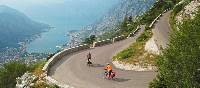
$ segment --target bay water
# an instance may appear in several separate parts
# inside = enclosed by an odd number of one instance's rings
[[[36,21],[48,24],[56,28],[51,29],[47,32],[42,33],[41,36],[36,39],[29,44],[27,46],[27,51],[30,53],[52,53],[60,49],[56,46],[61,46],[66,43],[69,42],[69,36],[66,36],[67,32],[71,31],[72,30],[79,30],[83,27],[92,24],[103,17],[111,8],[119,3],[119,0],[65,0],[61,3],[56,3],[46,4],[40,5],[40,4],[24,9],[24,12],[31,18]]]

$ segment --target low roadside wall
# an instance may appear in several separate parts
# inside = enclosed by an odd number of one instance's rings
[[[42,70],[44,71],[46,75],[45,79],[47,79],[45,80],[49,82],[48,83],[54,84],[59,86],[61,88],[72,88],[68,85],[62,84],[55,80],[49,76],[48,75],[50,68],[58,61],[63,57],[72,53],[74,53],[80,51],[85,50],[90,48],[90,46],[86,44],[82,45],[81,45],[74,47],[66,49],[63,50],[57,53],[52,57],[49,59],[45,65]]]
[[[128,35],[128,37],[134,37],[137,32],[142,28],[138,26],[136,30]]]
[[[113,39],[113,43],[119,41],[123,40],[127,38],[127,36],[123,35],[119,36],[118,36],[114,38]]]
[[[66,49],[63,50],[57,53],[52,57],[49,59],[45,65],[42,70],[46,72],[47,72],[48,75],[49,69],[49,68],[53,66],[56,62],[62,58],[62,57],[72,53],[87,49],[91,48],[90,47],[89,45],[85,44],[83,45],[81,45],[74,47]]]
[[[105,39],[107,40],[98,41],[93,43],[93,49],[95,47],[99,47],[105,45],[112,44],[112,40],[110,39]]]
[[[154,25],[162,15],[168,11],[170,10],[168,9],[163,12],[164,13],[159,14],[159,16],[155,18],[153,22],[149,25],[149,26],[151,29]]]

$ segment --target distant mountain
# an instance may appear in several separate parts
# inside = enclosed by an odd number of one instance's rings
[[[116,29],[117,25],[121,22],[122,22],[126,15],[129,16],[136,16],[140,15],[151,8],[156,1],[157,0],[121,0],[121,2],[113,8],[110,10],[111,11],[96,23],[92,25],[86,26],[88,27],[83,28],[83,31],[79,34],[81,34],[81,37],[86,37],[91,34],[95,34],[94,33],[97,35],[100,35],[106,31]],[[83,35],[88,35],[86,36]]]
[[[24,42],[29,40],[33,38],[40,33],[46,31],[43,29],[46,29],[50,26],[45,24],[39,23],[38,23],[32,20],[24,14],[14,9],[7,6],[1,5],[0,8],[0,49],[2,49],[6,47],[9,47],[14,48],[19,47],[19,42]]]

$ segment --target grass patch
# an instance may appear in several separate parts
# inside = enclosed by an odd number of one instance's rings
[[[137,42],[145,42],[149,40],[152,36],[153,34],[151,30],[149,29],[148,28],[147,26],[144,32],[136,41]]]
[[[44,73],[42,69],[43,69],[44,64],[45,66],[46,61],[41,61],[37,63],[35,63],[35,64],[31,66],[32,70],[33,71],[31,71],[33,75],[38,76],[39,76]]]
[[[116,60],[131,64],[135,64],[133,65],[139,64],[143,66],[151,65],[155,65],[155,59],[156,55],[155,54],[151,54],[145,51],[144,49],[145,43],[143,42],[135,42],[137,43],[133,43],[130,47],[125,50],[124,50],[116,55],[116,56],[113,57],[113,60]]]
[[[147,27],[145,31],[137,40],[137,42],[136,42],[131,45],[126,49],[122,51],[115,56],[114,55],[113,60],[116,61],[116,60],[131,64],[139,64],[143,66],[151,65],[155,65],[155,59],[156,55],[155,54],[151,54],[146,51],[145,52],[144,46],[145,48],[145,43],[152,37],[152,33],[151,30],[146,30],[148,29]]]
[[[134,51],[133,47],[130,47],[124,50],[120,53],[118,53],[115,57],[114,55],[113,60],[127,60],[131,57],[135,50]]]
[[[50,85],[44,82],[39,82],[35,84],[32,88],[61,88],[56,85]]]

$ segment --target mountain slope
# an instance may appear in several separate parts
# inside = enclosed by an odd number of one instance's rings
[[[93,34],[97,35],[101,35],[105,32],[111,30],[116,30],[118,26],[123,20],[126,16],[131,16],[135,17],[142,14],[143,13],[151,8],[152,6],[156,1],[157,0],[122,0],[120,3],[110,10],[110,12],[97,22],[95,24],[88,26],[84,28],[83,29],[83,33],[80,34],[89,35]],[[81,36],[84,37],[86,36]]]
[[[48,25],[40,23],[33,21],[24,14],[18,11],[7,6],[2,5],[1,7],[0,5],[0,49],[7,47],[17,47],[20,45],[17,43],[22,42],[29,40],[38,34],[45,31],[43,30],[49,27],[48,26]]]

